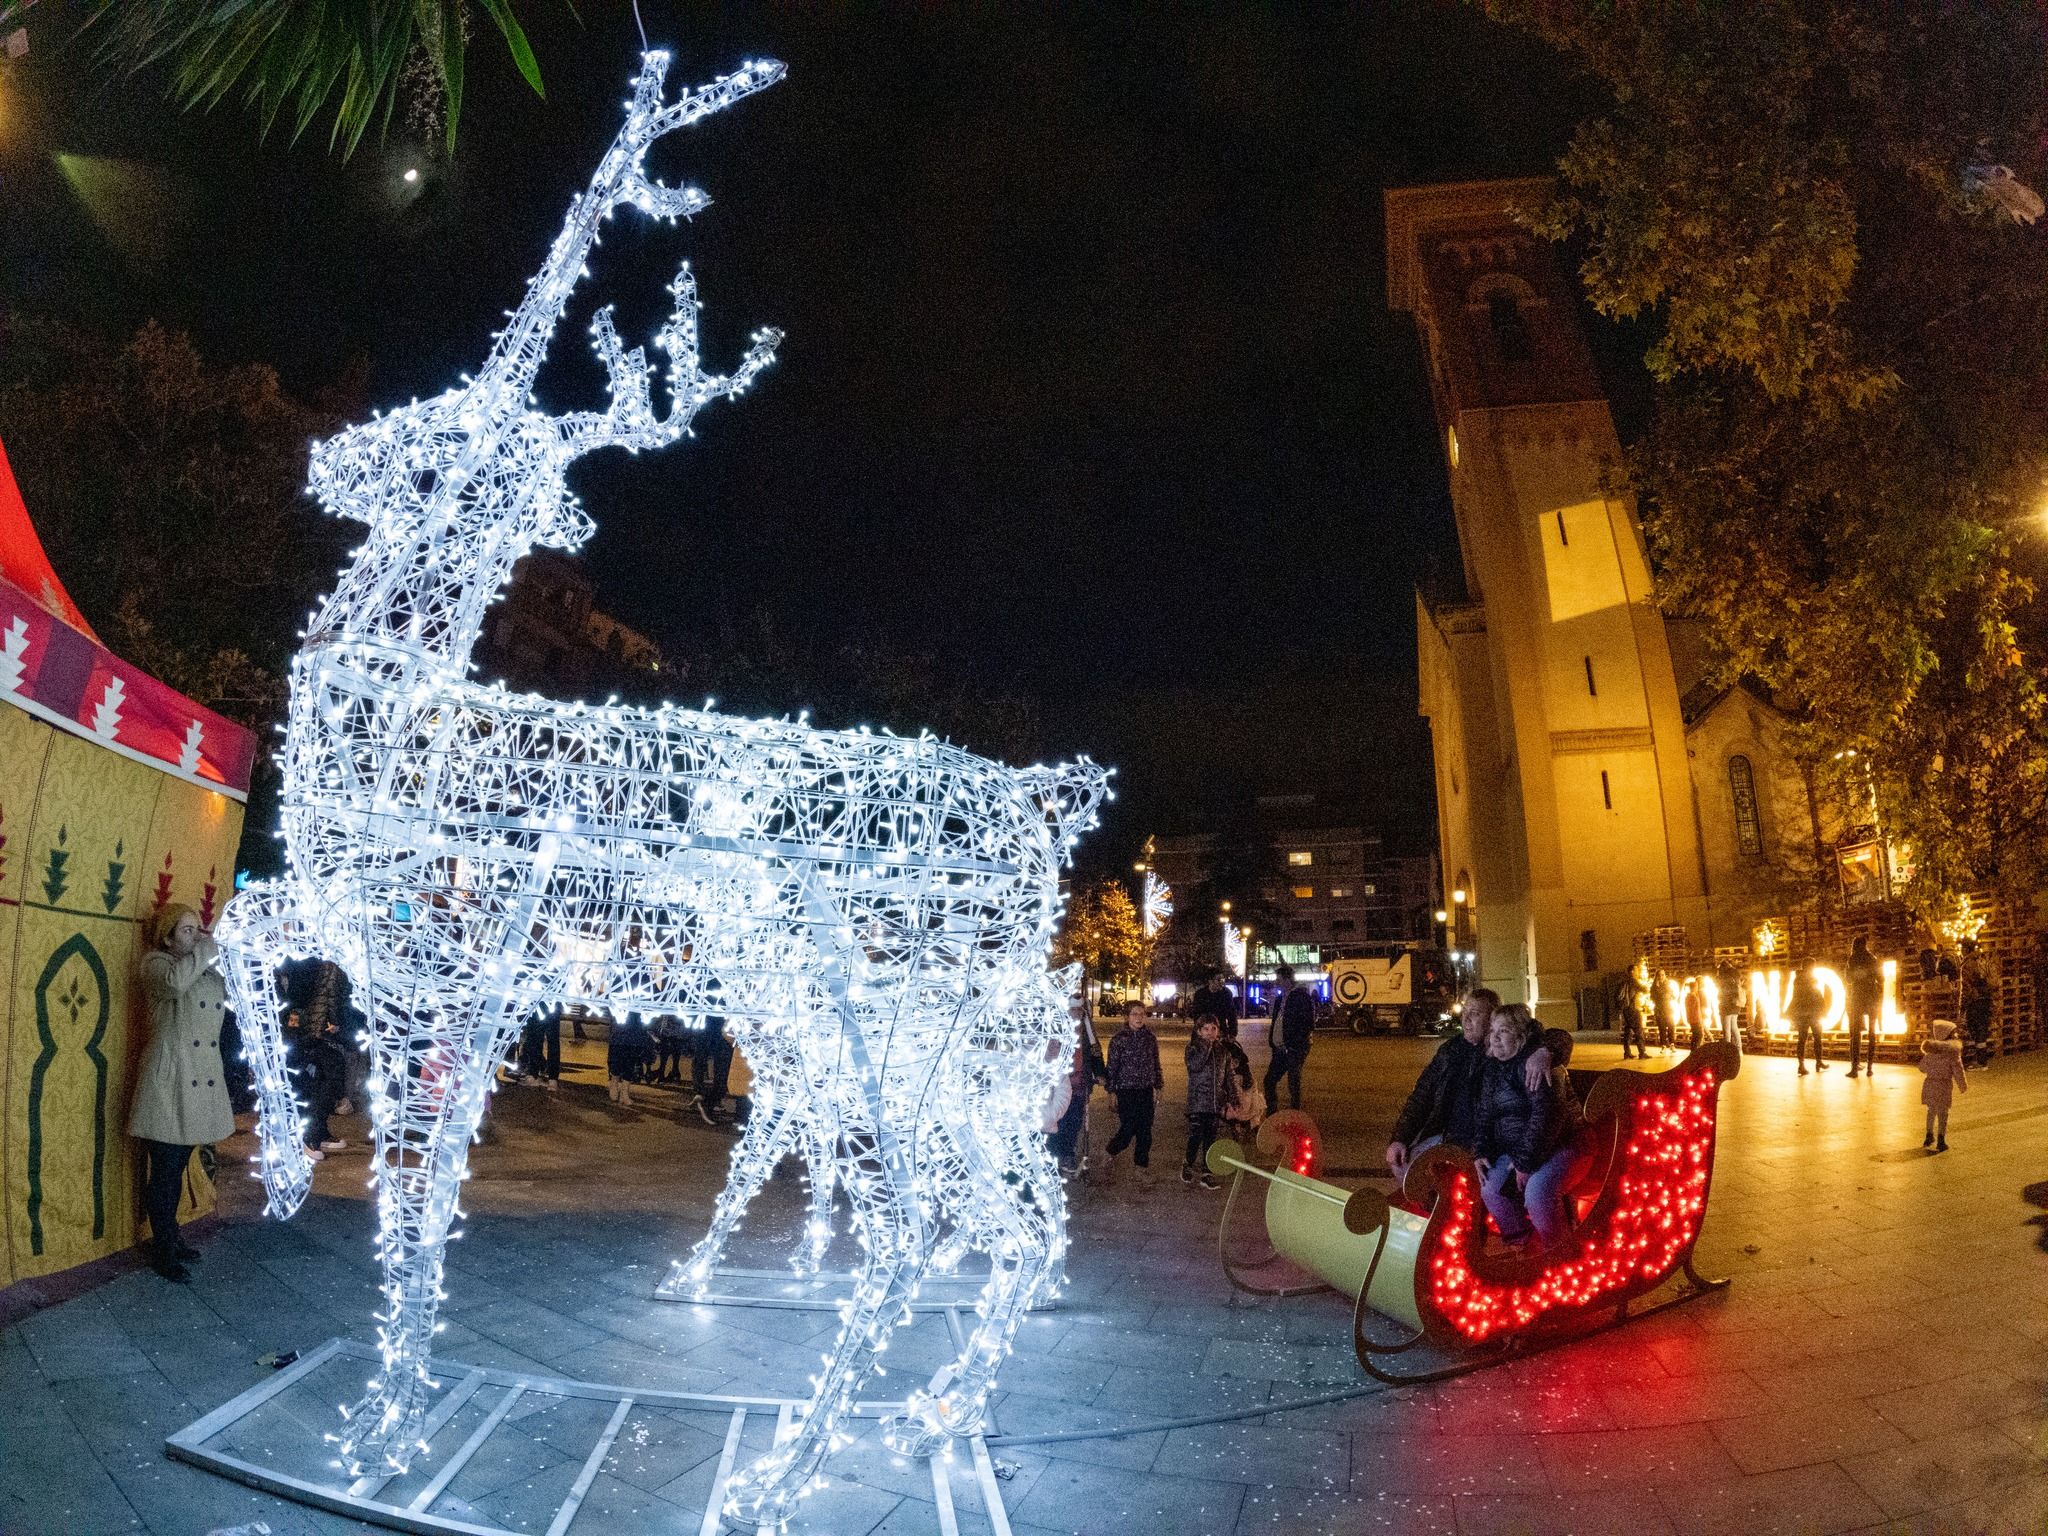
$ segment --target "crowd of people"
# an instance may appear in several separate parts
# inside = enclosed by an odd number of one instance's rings
[[[1429,1147],[1447,1143],[1470,1151],[1482,1175],[1482,1198],[1508,1244],[1539,1249],[1559,1243],[1568,1229],[1569,1194],[1594,1155],[1569,1072],[1573,1038],[1479,987],[1461,1005],[1458,1031],[1437,1050],[1402,1107],[1385,1158],[1397,1182]],[[172,906],[156,916],[141,974],[153,1025],[129,1127],[143,1147],[151,1263],[175,1280],[197,1254],[179,1237],[175,1206],[191,1151],[233,1134],[233,1116],[254,1106],[211,940],[189,909]],[[1186,1007],[1184,1184],[1218,1190],[1206,1158],[1219,1136],[1246,1141],[1286,1088],[1289,1105],[1299,1109],[1316,1020],[1315,998],[1283,965],[1268,1011],[1266,1070],[1258,1076],[1242,1042],[1239,998],[1221,976],[1211,976]],[[1046,1119],[1050,1145],[1065,1176],[1087,1170],[1086,1116],[1093,1089],[1107,1090],[1117,1118],[1098,1177],[1114,1179],[1127,1151],[1140,1181],[1149,1182],[1158,1097],[1166,1088],[1159,1041],[1145,1006],[1134,1002],[1105,1046],[1081,997],[1071,1003],[1078,1044]],[[683,1108],[714,1128],[743,1124],[750,1106],[725,1020],[628,1015],[612,1024],[605,1047],[610,1101],[630,1110],[636,1085],[687,1088]],[[361,1100],[363,1061],[355,1042],[363,1024],[337,967],[316,964],[279,977],[288,1062],[307,1113],[304,1143],[314,1161],[347,1147],[330,1123]],[[1927,1150],[1945,1152],[1952,1101],[1987,1057],[1992,985],[1966,942],[1961,966],[1924,950],[1922,978],[1951,987],[1964,1032],[1946,1017],[1931,1023],[1920,1060]],[[1716,1035],[1740,1044],[1750,1010],[1745,978],[1731,973],[1712,989],[1690,980],[1673,1008],[1656,1006],[1657,987],[1633,976],[1621,993],[1622,1056],[1648,1058],[1653,1027],[1661,1050],[1675,1049],[1680,1022],[1693,1049]],[[1883,986],[1881,964],[1859,938],[1843,968],[1851,1077],[1874,1068]],[[563,1022],[585,1039],[581,1018],[556,1008],[526,1022],[505,1077],[554,1091],[561,1077]],[[1795,969],[1785,1013],[1794,1030],[1799,1074],[1827,1068],[1821,1048],[1824,995],[1807,968]]]
[[[734,1087],[736,1052],[723,1016],[706,1016],[694,1027],[676,1015],[666,1014],[648,1018],[634,1010],[609,1023],[605,1040],[607,1097],[619,1109],[635,1108],[634,1087],[673,1087],[687,1091],[687,1109],[707,1126],[724,1129],[744,1123],[752,1103],[744,1082]],[[505,1070],[507,1080],[557,1092],[561,1073],[561,1036],[566,1021],[578,1039],[587,1040],[583,1016],[558,1007],[535,1014],[525,1022],[515,1055]]]

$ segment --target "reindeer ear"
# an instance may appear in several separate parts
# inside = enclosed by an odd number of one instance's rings
[[[594,522],[582,509],[579,498],[558,484],[551,494],[537,498],[542,504],[540,523],[535,535],[535,543],[570,553],[579,549],[596,531]]]

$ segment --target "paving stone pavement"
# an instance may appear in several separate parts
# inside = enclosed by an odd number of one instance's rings
[[[2001,1061],[1958,1102],[1949,1154],[1923,1154],[1917,1072],[1888,1063],[1873,1080],[1796,1076],[1789,1059],[1752,1057],[1728,1089],[1701,1268],[1736,1279],[1729,1292],[1550,1353],[1430,1388],[1376,1389],[1352,1400],[1281,1412],[1272,1405],[1362,1383],[1348,1346],[1348,1306],[1328,1296],[1244,1303],[1222,1279],[1213,1248],[1220,1197],[1179,1184],[1178,1044],[1169,1036],[1155,1180],[1076,1188],[1070,1289],[1059,1309],[1028,1319],[995,1404],[996,1430],[1019,1436],[1239,1410],[1232,1424],[1006,1449],[1005,1500],[1018,1535],[1357,1536],[1361,1533],[1994,1533],[2048,1533],[2048,1053]],[[8,1536],[195,1535],[259,1518],[278,1536],[362,1529],[349,1521],[275,1500],[164,1457],[163,1437],[267,1376],[258,1354],[375,1333],[365,1158],[359,1146],[322,1164],[309,1205],[291,1224],[264,1221],[255,1184],[232,1177],[189,1288],[137,1269],[0,1331],[0,1530]],[[442,1360],[526,1368],[647,1388],[800,1395],[835,1324],[826,1314],[674,1306],[649,1298],[669,1259],[698,1235],[723,1177],[728,1138],[701,1126],[672,1089],[642,1090],[632,1111],[606,1103],[599,1047],[576,1047],[561,1094],[504,1089],[491,1142],[475,1150],[468,1232],[451,1248]],[[680,1531],[716,1465],[719,1431],[680,1413],[652,1416],[611,1451],[576,1530]],[[1308,1105],[1324,1121],[1331,1167],[1371,1165],[1427,1044],[1320,1037],[1310,1060]],[[534,1415],[526,1451],[466,1467],[451,1492],[483,1516],[544,1523],[581,1458],[570,1423]],[[841,1536],[906,1536],[937,1531],[929,1480],[915,1467],[831,1489],[808,1523]],[[799,1182],[787,1172],[772,1183],[734,1248],[734,1263],[776,1266],[802,1212]],[[891,1349],[891,1395],[948,1352],[942,1318],[924,1315]],[[1587,1043],[1580,1065],[1611,1064],[1613,1046]],[[222,1149],[232,1168],[248,1137]]]

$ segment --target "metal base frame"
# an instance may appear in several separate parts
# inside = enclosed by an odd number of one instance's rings
[[[721,1266],[709,1272],[710,1290],[695,1296],[666,1279],[652,1293],[655,1300],[696,1305],[720,1305],[839,1313],[851,1300],[859,1278],[845,1271],[827,1271],[801,1277],[788,1270],[753,1269]],[[987,1273],[927,1273],[910,1308],[913,1313],[941,1313],[972,1308],[988,1280]],[[1032,1312],[1055,1310],[1057,1303],[1039,1302],[1027,1309]]]
[[[491,1389],[500,1389],[486,1417],[404,1504],[378,1497],[394,1477],[365,1476],[348,1483],[321,1483],[251,1461],[224,1448],[209,1445],[262,1406],[337,1358],[378,1364],[377,1350],[353,1340],[331,1339],[290,1366],[167,1438],[164,1449],[169,1456],[286,1499],[399,1531],[474,1536],[516,1536],[509,1527],[433,1513],[432,1506],[523,1400],[531,1397],[574,1398],[615,1403],[614,1410],[546,1529],[547,1536],[566,1536],[599,1471],[636,1406],[728,1411],[730,1418],[714,1482],[695,1529],[698,1536],[715,1536],[729,1528],[720,1515],[727,1484],[734,1472],[749,1416],[772,1415],[778,1444],[787,1435],[804,1400],[633,1389],[493,1368],[452,1365],[443,1374],[453,1380],[425,1422],[421,1438],[431,1444],[463,1407]],[[982,1434],[965,1438],[991,1536],[1012,1536],[998,1480]],[[929,1457],[938,1536],[960,1536],[951,1457]],[[875,1419],[901,1410],[900,1402],[861,1402],[855,1416]]]

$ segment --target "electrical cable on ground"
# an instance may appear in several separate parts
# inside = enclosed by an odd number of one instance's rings
[[[1283,1402],[1249,1406],[1245,1409],[1177,1419],[1146,1422],[1120,1427],[1043,1433],[988,1436],[984,1442],[992,1449],[1018,1447],[1085,1440],[1121,1438],[1153,1432],[1210,1426],[1349,1400],[1388,1390],[1382,1383],[1370,1383]]]

